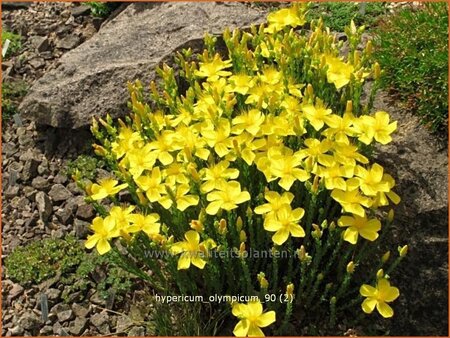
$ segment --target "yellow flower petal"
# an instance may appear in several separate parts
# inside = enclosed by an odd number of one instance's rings
[[[266,327],[270,325],[276,321],[276,315],[275,311],[270,311],[268,312],[263,314],[259,316],[256,322],[257,326],[262,327]]]
[[[242,320],[238,322],[233,331],[233,334],[238,337],[246,337],[248,333],[250,325],[250,322],[246,319],[242,319]]]
[[[103,238],[99,240],[97,246],[96,245],[97,251],[98,251],[100,255],[102,255],[110,251],[111,249],[111,247],[109,243],[106,239]]]
[[[376,305],[378,312],[385,318],[389,318],[393,316],[394,312],[393,310],[387,303],[379,301]]]
[[[364,312],[369,314],[373,312],[374,309],[377,304],[377,300],[373,298],[366,298],[361,305]]]

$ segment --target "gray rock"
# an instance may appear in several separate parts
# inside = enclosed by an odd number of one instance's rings
[[[76,317],[80,317],[82,318],[87,317],[87,316],[90,312],[90,308],[76,303],[73,303],[72,305],[72,309]]]
[[[26,160],[21,176],[22,180],[26,182],[33,178],[37,176],[37,169],[40,162],[37,158],[30,158]]]
[[[66,183],[68,179],[67,176],[61,173],[58,173],[54,179],[53,182],[57,184],[64,184]]]
[[[63,128],[79,128],[91,124],[92,117],[103,115],[108,112],[114,117],[122,116],[127,111],[126,104],[128,97],[126,82],[140,79],[146,86],[154,76],[154,67],[163,61],[171,61],[175,50],[191,47],[199,52],[203,46],[203,37],[205,32],[221,35],[225,27],[247,26],[265,21],[266,11],[240,3],[190,2],[158,3],[132,3],[116,17],[104,25],[97,34],[77,48],[63,55],[59,60],[60,66],[48,72],[35,83],[20,105],[20,112],[40,124]]]
[[[73,215],[73,211],[71,208],[65,207],[66,208],[61,208],[56,211],[55,214],[58,220],[63,224],[69,224],[70,221]]]
[[[116,328],[117,332],[124,332],[128,329],[133,325],[133,321],[130,317],[126,316],[119,316],[117,319]]]
[[[35,69],[39,69],[44,67],[46,63],[45,62],[43,58],[37,57],[35,58],[31,58],[33,59],[28,60],[28,63]],[[24,144],[28,142],[28,139],[26,142],[22,141]],[[20,136],[19,139],[19,143],[22,144],[20,140]]]
[[[107,312],[106,311],[102,311],[102,312],[94,314],[90,319],[91,324],[98,328],[99,328],[105,324],[107,324],[109,321],[109,316]]]
[[[75,17],[86,15],[90,13],[90,7],[83,5],[79,5],[81,6],[73,7],[70,9],[71,11],[72,16]]]
[[[72,197],[72,193],[68,190],[61,184],[57,184],[53,185],[49,193],[49,195],[52,199],[55,202],[59,202],[64,201]]]
[[[105,299],[100,295],[98,291],[97,291],[90,297],[90,301],[94,304],[99,305],[105,307],[106,305],[106,299]]]
[[[24,333],[24,328],[18,325],[13,327],[9,330],[11,336],[22,336]]]
[[[32,180],[31,185],[34,188],[40,190],[46,190],[49,188],[50,184],[47,179],[41,176],[37,176]]]
[[[11,199],[17,196],[19,192],[19,186],[15,185],[16,186],[8,186],[8,187],[4,192],[4,197],[7,199]]]
[[[67,185],[67,188],[72,194],[77,195],[81,194],[82,192],[75,182],[72,182]]]
[[[2,10],[11,10],[26,9],[33,3],[31,2],[13,2],[10,1],[6,2],[2,2],[1,6],[2,8]]]
[[[145,336],[146,332],[145,333],[145,328],[141,326],[134,326],[129,330],[128,335],[130,337],[140,337]]]
[[[48,38],[45,36],[33,36],[29,38],[29,40],[33,46],[39,53],[43,52],[48,51],[50,46]]]
[[[29,186],[25,186],[24,188],[23,186],[23,194],[30,200],[34,200],[37,192],[33,187]]]
[[[37,191],[35,198],[40,219],[45,222],[47,221],[52,213],[53,209],[53,206],[51,201],[47,194],[41,191],[39,191],[38,193]]]
[[[34,330],[38,328],[40,324],[40,318],[33,312],[26,312],[19,320],[19,324],[23,329],[28,330]]]
[[[63,327],[59,322],[56,322],[53,326],[53,332],[55,335],[64,336],[69,336],[69,334],[68,329]]]
[[[16,283],[15,283],[10,290],[8,296],[8,298],[10,301],[13,300],[22,294],[24,290],[24,288],[20,285]]]
[[[41,336],[51,336],[53,332],[53,327],[49,325],[44,325],[46,326],[43,326],[39,332]]]
[[[92,205],[88,204],[83,202],[83,203],[78,206],[76,214],[77,217],[83,220],[90,220],[94,217],[95,213],[94,209],[93,209]]]
[[[75,48],[77,46],[81,43],[81,38],[75,35],[68,35],[61,40],[57,41],[56,46],[57,48],[70,50],[71,49]]]
[[[49,288],[46,292],[47,296],[49,301],[56,301],[60,299],[61,294],[61,290],[54,288]]]
[[[56,314],[59,322],[62,323],[67,321],[73,318],[73,312],[70,308],[69,310],[67,310],[59,312]]]
[[[88,320],[85,318],[83,318],[77,317],[74,322],[70,325],[69,329],[70,333],[74,335],[75,336],[79,336],[83,333],[87,326]]]
[[[89,232],[89,229],[90,223],[77,219],[75,219],[74,224],[74,228],[75,236],[80,239],[85,239]]]

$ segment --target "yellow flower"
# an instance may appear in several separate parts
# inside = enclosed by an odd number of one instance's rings
[[[383,180],[383,167],[376,163],[371,166],[373,167],[368,170],[360,166],[356,166],[355,171],[355,175],[359,177],[359,183],[361,191],[367,196],[375,196],[379,192],[383,192],[385,193],[390,191],[389,183]]]
[[[161,184],[162,180],[160,169],[158,166],[152,169],[151,176],[146,175],[142,176],[135,180],[135,181],[139,188],[143,190],[150,202],[156,202],[161,198],[161,194],[164,194],[166,190],[165,189],[164,185]]]
[[[331,190],[338,189],[342,190],[346,190],[347,185],[343,177],[348,178],[353,177],[354,171],[354,167],[347,165],[342,165],[336,162],[331,166],[327,167],[323,167],[319,166],[317,170],[317,173],[319,176],[324,178],[325,184],[326,189]]]
[[[267,108],[268,104],[267,103],[267,98],[269,94],[273,91],[270,85],[269,85],[265,83],[261,83],[259,84],[254,86],[249,90],[247,100],[246,98],[245,104],[253,104],[257,105],[257,107]]]
[[[329,117],[330,114],[332,114],[332,110],[330,109],[326,109],[320,102],[315,106],[311,104],[306,104],[302,106],[302,109],[304,113],[304,117],[309,121],[316,131],[319,131],[324,125],[325,121],[327,121]]]
[[[353,125],[354,115],[346,113],[341,117],[337,115],[333,114],[324,122],[330,127],[322,132],[322,136],[323,135],[330,139],[334,138],[335,141],[339,143],[349,144],[350,142],[348,136],[354,136],[355,132]]]
[[[169,152],[182,149],[182,145],[175,143],[175,133],[169,130],[165,130],[155,137],[157,139],[149,144],[150,149],[154,149],[156,153],[157,158],[163,165],[167,165],[171,164],[174,160],[173,156]]]
[[[190,187],[186,184],[183,184],[176,186],[176,192],[171,197],[171,194],[167,194],[157,201],[166,209],[169,209],[175,201],[176,206],[178,210],[183,211],[191,206],[197,205],[199,201],[199,197],[195,195],[189,195]],[[170,187],[166,186],[166,189],[170,189]]]
[[[267,28],[265,28],[264,32],[269,33],[275,33],[283,29],[284,27],[289,26],[293,27],[302,26],[306,22],[304,17],[298,15],[298,10],[296,6],[291,6],[293,7],[283,9],[273,12],[268,15],[267,20],[269,24]]]
[[[328,167],[334,165],[333,156],[326,154],[331,148],[333,143],[327,139],[320,141],[316,139],[309,138],[304,141],[305,148],[298,151],[299,157],[300,159],[305,160],[307,169],[309,170],[313,170],[317,162],[323,165]]]
[[[225,77],[230,75],[233,73],[223,70],[232,66],[231,60],[222,61],[222,60],[219,54],[216,54],[212,61],[204,63],[200,62],[200,66],[199,70],[195,71],[194,75],[201,77],[207,77],[207,81],[215,82],[221,77]]]
[[[273,216],[269,216],[265,218],[264,224],[264,228],[268,231],[275,232],[272,238],[273,242],[278,245],[282,245],[286,241],[290,235],[294,237],[304,237],[305,235],[304,229],[298,224],[300,220],[304,215],[305,211],[301,208],[297,208],[292,210],[289,204],[283,204],[279,209]]]
[[[184,237],[187,240],[179,242],[173,244],[170,248],[171,253],[176,254],[182,253],[178,261],[178,265],[177,269],[180,270],[189,268],[191,264],[199,268],[199,269],[203,269],[206,264],[206,260],[205,259],[208,253],[208,251],[216,247],[216,243],[210,239],[200,243],[200,237],[199,233],[193,230],[190,230],[185,233]]]
[[[135,132],[129,127],[124,127],[126,128],[121,128],[120,132],[118,136],[118,141],[112,143],[112,150],[115,155],[119,159],[123,156],[129,151],[133,149],[143,141],[139,133]]]
[[[229,153],[232,146],[232,141],[230,137],[229,139],[231,129],[229,121],[225,119],[221,119],[216,129],[207,128],[203,128],[201,132],[209,147],[213,148],[218,156],[222,158]]]
[[[381,228],[381,222],[377,219],[367,219],[367,216],[361,217],[356,215],[354,216],[344,216],[339,217],[338,224],[341,227],[348,227],[344,233],[344,240],[352,244],[356,244],[358,239],[359,235],[364,238],[370,241],[373,241],[377,239],[379,235],[378,232]]]
[[[360,294],[365,297],[367,297],[362,304],[362,308],[364,312],[369,314],[373,312],[374,308],[376,307],[378,312],[385,318],[389,318],[393,316],[394,312],[393,310],[387,303],[391,302],[398,298],[399,294],[398,288],[391,286],[389,280],[382,278],[377,281],[376,287],[371,286],[366,284],[363,284],[360,289]]]
[[[88,236],[87,240],[85,243],[85,248],[91,249],[95,246],[99,254],[102,255],[106,253],[112,249],[108,241],[108,240],[119,236],[119,231],[116,229],[114,221],[111,219],[103,219],[100,217],[95,217],[90,228],[94,231],[93,235]]]
[[[235,92],[244,95],[246,95],[251,87],[253,87],[255,79],[245,74],[238,74],[236,75],[231,76],[228,78],[230,85],[229,83],[228,90],[231,92]]]
[[[389,114],[383,111],[380,111],[375,113],[374,117],[365,115],[360,117],[359,119],[355,119],[354,123],[355,129],[359,135],[358,140],[368,145],[375,139],[378,142],[384,145],[392,141],[392,137],[390,135],[396,130],[397,126],[397,120],[389,124]]]
[[[329,83],[334,83],[337,89],[339,89],[346,85],[350,82],[351,75],[354,71],[354,67],[351,64],[345,63],[338,58],[330,56],[326,56],[325,59],[328,66],[327,75],[327,79]]]
[[[182,144],[184,149],[184,158],[181,159],[185,161],[190,160],[188,155],[193,155],[202,159],[207,160],[210,154],[209,150],[205,148],[206,146],[206,142],[192,126],[181,125],[177,128],[176,133],[178,138]]]
[[[261,126],[265,119],[265,115],[260,111],[256,109],[251,109],[251,110],[236,117],[232,121],[233,126],[232,133],[238,135],[245,131],[249,133],[254,136],[256,136],[260,130]]]
[[[220,185],[219,189],[209,193],[207,196],[207,200],[211,202],[206,209],[206,213],[210,215],[215,215],[221,209],[229,211],[230,210],[237,208],[238,204],[241,204],[251,199],[250,194],[246,191],[241,191],[241,187],[239,182],[234,181],[230,181]]]
[[[275,311],[270,311],[263,314],[263,307],[260,301],[251,301],[246,304],[237,303],[233,304],[232,310],[232,314],[240,319],[240,320],[235,327],[233,333],[235,336],[242,337],[260,337],[265,336],[263,332],[260,328],[266,327],[270,325],[276,321],[276,315]]]
[[[275,155],[270,158],[272,162],[270,166],[270,174],[276,178],[280,178],[280,181],[278,183],[283,189],[288,190],[290,189],[293,183],[297,180],[304,182],[308,179],[310,175],[304,170],[299,168],[302,162],[301,157],[297,152],[293,154],[291,149],[285,148],[284,154]]]
[[[294,198],[293,194],[289,192],[285,192],[280,196],[279,192],[271,191],[267,191],[265,194],[265,198],[269,203],[264,204],[256,207],[253,211],[257,214],[263,214],[274,215],[284,204],[290,205],[290,204]]]
[[[141,176],[142,173],[146,170],[150,170],[154,167],[157,157],[157,153],[151,150],[150,144],[148,144],[142,148],[136,148],[131,150],[127,153],[125,158],[128,162],[129,171],[135,179]]]
[[[362,155],[358,151],[358,147],[351,144],[335,143],[333,149],[334,147],[334,159],[341,164],[350,166],[355,167],[357,162],[365,164],[369,163],[368,159]]]
[[[90,197],[94,200],[99,200],[116,194],[121,190],[129,186],[125,183],[117,186],[118,182],[118,181],[110,178],[106,178],[99,181],[99,184],[92,184],[91,188],[90,189],[92,194]]]
[[[129,221],[130,219],[131,224],[126,230],[131,233],[142,231],[146,233],[150,237],[159,233],[160,230],[159,215],[154,213],[147,215],[137,214],[133,214],[129,216]]]
[[[201,185],[201,190],[203,193],[207,193],[215,189],[219,189],[220,185],[224,183],[229,179],[236,179],[239,175],[239,170],[234,168],[229,168],[230,163],[227,161],[222,161],[209,168],[203,168],[200,172],[203,181],[207,181]]]
[[[341,205],[345,212],[348,212],[361,217],[365,217],[365,211],[363,206],[370,207],[372,202],[370,199],[364,196],[359,193],[358,189],[344,191],[336,189],[331,192],[331,197],[335,200]]]
[[[383,181],[388,183],[389,188],[389,192],[378,192],[372,207],[385,206],[389,205],[389,203],[388,199],[392,201],[396,205],[400,203],[401,199],[395,192],[391,190],[395,185],[395,181],[392,176],[388,174],[384,174],[382,179]]]
[[[130,218],[131,214],[135,208],[135,206],[122,207],[120,206],[113,206],[110,210],[110,215],[105,218],[105,222],[111,220],[115,225],[116,229],[126,231],[129,226],[130,222]]]

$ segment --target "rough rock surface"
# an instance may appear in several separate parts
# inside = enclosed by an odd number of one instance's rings
[[[389,112],[392,119],[398,121],[398,127],[391,143],[378,149],[376,159],[395,179],[397,184],[395,190],[403,199],[395,209],[395,219],[391,246],[408,244],[409,250],[407,257],[392,274],[396,278],[392,281],[401,289],[401,294],[397,302],[393,303],[395,314],[395,320],[391,321],[391,335],[425,335],[448,336],[448,147],[436,141],[436,139],[424,126],[420,125],[419,119],[391,100],[387,94],[379,93],[374,104],[375,109]]]
[[[262,22],[265,18],[264,12],[241,3],[175,3],[158,4],[152,3],[134,3],[129,6],[115,18],[104,25],[93,38],[63,56],[60,60],[59,66],[46,74],[36,82],[20,106],[21,112],[40,124],[50,125],[54,127],[79,128],[90,124],[93,116],[104,115],[107,111],[114,117],[124,114],[127,100],[126,82],[141,79],[145,84],[154,77],[154,67],[175,50],[182,48],[200,46],[205,32],[220,34],[225,27],[247,26],[253,23]]]

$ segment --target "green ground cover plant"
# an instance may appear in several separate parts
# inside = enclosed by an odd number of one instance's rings
[[[17,248],[7,257],[5,262],[6,272],[12,280],[22,285],[39,284],[57,276],[61,283],[66,286],[62,295],[63,300],[69,301],[72,294],[78,291],[86,291],[92,288],[97,289],[101,297],[107,299],[113,295],[116,301],[121,301],[130,290],[132,286],[132,280],[130,274],[114,265],[109,255],[101,256],[85,252],[81,242],[70,235],[62,239],[46,239],[35,241],[26,246]],[[93,278],[94,274],[99,277]]]
[[[373,28],[380,19],[380,16],[386,14],[387,10],[386,6],[386,2],[364,2],[359,3],[353,2],[319,2],[312,5],[308,15],[308,19],[317,19],[322,16],[324,24],[334,31],[342,32],[352,19],[358,27],[364,25],[368,28]]]
[[[16,80],[11,82],[7,81],[2,83],[2,121],[6,121],[10,120],[12,116],[18,112],[18,106],[20,101],[26,94],[28,90],[27,84],[23,81]]]
[[[405,8],[386,18],[376,31],[375,46],[375,54],[376,58],[384,70],[382,78],[382,85],[390,90],[400,98],[408,103],[408,108],[419,115],[424,123],[428,125],[431,130],[444,132],[448,131],[448,4],[443,2],[435,3],[422,3],[419,8]]]
[[[131,115],[114,122],[110,117],[93,121],[91,131],[98,141],[93,147],[109,169],[111,176],[95,181],[73,175],[99,215],[93,221],[85,246],[101,255],[111,255],[116,263],[151,286],[160,301],[153,315],[156,335],[231,335],[241,336],[286,335],[325,335],[339,332],[339,323],[353,328],[377,314],[386,319],[395,316],[391,305],[401,294],[395,286],[395,268],[406,255],[408,246],[399,246],[397,253],[381,252],[380,248],[394,219],[393,207],[401,201],[395,190],[395,179],[370,157],[375,144],[388,145],[398,125],[383,111],[373,111],[372,106],[380,80],[381,68],[372,58],[372,42],[357,50],[364,28],[357,28],[353,21],[345,29],[350,48],[344,57],[339,56],[341,44],[320,19],[306,23],[307,4],[297,3],[269,14],[268,22],[247,31],[225,29],[222,38],[206,34],[202,53],[185,50],[176,54],[174,68],[165,64],[157,69],[158,83],[151,82],[149,90],[139,81],[129,84]],[[375,82],[367,100],[362,101],[363,85],[368,78]],[[129,192],[128,202],[120,201],[117,195],[122,191]],[[226,50],[217,49],[219,39],[223,40]],[[168,297],[182,300],[165,303]],[[369,324],[364,333],[374,332]]]
[[[22,47],[22,36],[9,31],[3,28],[2,33],[2,46],[4,45],[6,40],[10,40],[10,43],[7,52],[5,56],[7,58],[19,52]]]

